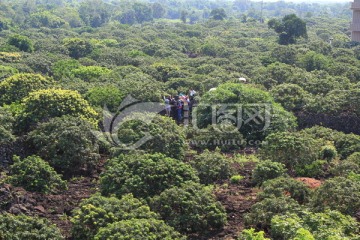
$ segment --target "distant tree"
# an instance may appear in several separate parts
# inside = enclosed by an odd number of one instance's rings
[[[304,68],[308,71],[319,70],[325,70],[329,67],[330,63],[330,62],[329,58],[321,54],[317,53],[313,51],[309,51],[303,56],[299,59],[300,66]]]
[[[120,23],[125,24],[131,24],[129,25],[136,23],[136,19],[135,12],[133,9],[127,9],[129,10],[125,10],[118,18],[119,19]]]
[[[280,21],[276,19],[271,19],[268,23],[268,27],[275,30],[279,35],[279,43],[283,45],[291,44],[295,43],[297,38],[302,37],[307,37],[306,22],[299,18],[294,14],[289,14],[291,15],[287,15]]]
[[[163,5],[157,2],[153,3],[152,7],[153,17],[156,18],[160,18],[164,17],[164,16],[166,12],[166,10]]]
[[[93,48],[92,44],[88,41],[84,39],[78,38],[68,38],[63,40],[64,46],[68,49],[69,53],[69,56],[73,58],[78,59],[86,56],[92,52]]]
[[[0,31],[9,29],[10,22],[9,20],[4,18],[0,18]]]
[[[187,19],[188,13],[186,10],[182,10],[181,13],[181,14],[180,18],[183,23],[186,23]]]
[[[310,94],[301,88],[299,85],[295,84],[288,84],[284,83],[286,84],[281,84],[271,89],[271,93],[275,100],[275,101],[280,103],[286,110],[291,111],[297,111],[302,109],[309,100]]]
[[[218,8],[213,10],[212,10],[210,14],[210,17],[215,20],[224,20],[227,16],[225,10],[222,8]]]
[[[135,16],[138,23],[142,23],[144,22],[153,20],[153,14],[152,9],[148,4],[139,2],[135,2],[137,3],[134,3],[133,8],[135,12]]]
[[[120,89],[113,85],[107,85],[103,86],[99,86],[89,89],[89,90],[86,94],[86,98],[92,106],[97,107],[103,108],[105,106],[107,107],[109,111],[115,113],[118,109],[124,97],[124,94]]]
[[[100,27],[109,21],[111,14],[111,9],[107,3],[103,1],[99,0],[87,0],[83,2],[82,2],[79,8],[79,14],[81,18],[87,25],[92,27],[95,28]]]
[[[42,11],[44,12],[39,12],[31,14],[30,19],[30,23],[31,27],[37,28],[44,27],[53,28],[57,28],[61,27],[67,23],[62,19],[51,13],[47,11]]]
[[[282,196],[280,197],[267,198],[263,200],[252,205],[251,209],[249,213],[245,215],[245,223],[247,226],[256,227],[264,229],[269,227],[271,223],[271,219],[276,215],[286,213],[286,212],[291,213],[300,213],[302,210],[302,208],[297,201],[287,196]]]
[[[28,37],[20,35],[16,34],[18,35],[12,35],[8,40],[8,44],[16,47],[21,51],[28,52],[30,53],[34,51],[34,48],[33,43]]]

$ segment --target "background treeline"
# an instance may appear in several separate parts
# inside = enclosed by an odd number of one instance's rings
[[[241,19],[243,22],[259,20],[274,16],[277,17],[295,13],[300,17],[323,16],[346,18],[350,17],[349,4],[332,4],[327,5],[312,3],[302,3],[298,4],[279,1],[280,2],[266,2],[262,4],[260,1],[254,2],[247,0],[223,1],[199,0],[192,0],[136,1],[121,0],[117,1],[86,0],[82,1],[34,0],[23,0],[11,1],[5,0],[1,2],[1,23],[2,28],[14,25],[24,28],[33,27],[64,28],[69,27],[74,28],[84,26],[99,27],[112,21],[119,22],[125,24],[133,24],[147,22],[162,18],[177,20],[178,19],[192,23],[205,20],[212,17],[211,12],[215,9],[224,9],[228,17]]]

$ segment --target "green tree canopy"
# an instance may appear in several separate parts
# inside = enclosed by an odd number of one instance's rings
[[[48,88],[51,84],[50,80],[38,74],[22,73],[20,74],[16,74],[0,82],[0,105],[5,104],[10,104],[14,102],[20,102],[23,98],[28,96],[29,93],[37,90],[44,89]]]
[[[125,220],[111,224],[110,224],[105,227],[100,229],[98,233],[95,237],[95,240],[107,239],[130,240],[134,239],[155,240],[171,239],[176,240],[186,239],[186,236],[182,237],[175,229],[167,225],[164,221],[155,219],[132,219],[128,220]]]
[[[271,19],[268,23],[269,28],[274,29],[279,35],[279,44],[286,45],[295,43],[297,38],[302,37],[307,37],[307,35],[306,22],[299,18],[294,14],[289,14],[291,15],[287,15],[280,21],[276,19]]]
[[[165,190],[174,186],[179,186],[186,181],[193,181],[198,182],[199,180],[194,169],[190,166],[178,160],[167,157],[162,154],[158,153],[156,154],[134,154],[120,155],[119,157],[111,159],[106,166],[105,171],[101,174],[100,183],[102,194],[107,195],[114,194],[119,197],[127,193],[132,193],[135,197],[144,198],[151,197],[159,194]]]
[[[150,208],[139,200],[135,198],[130,194],[126,194],[119,198],[111,197],[107,198],[96,194],[87,199],[84,199],[80,204],[79,208],[74,210],[74,215],[71,220],[73,224],[72,231],[74,239],[79,240],[87,240],[94,239],[94,236],[98,233],[100,228],[106,227],[110,224],[126,220],[137,219],[135,220],[144,219],[157,219],[158,215],[155,213],[150,211]]]
[[[153,210],[159,213],[166,223],[175,228],[181,232],[196,232],[201,233],[211,228],[214,229],[220,229],[227,223],[225,210],[221,204],[216,201],[210,189],[205,188],[203,185],[192,182],[187,182],[178,188],[177,186],[166,190],[159,195],[153,198],[150,205]]]
[[[67,188],[66,181],[62,180],[60,175],[56,173],[52,167],[45,161],[39,157],[35,156],[30,156],[22,160],[18,157],[13,157],[14,163],[10,168],[11,176],[5,180],[13,185],[22,187],[28,191],[32,191],[44,193],[56,192],[58,190],[63,190]]]
[[[29,133],[28,140],[36,154],[40,156],[47,161],[58,171],[68,176],[72,174],[81,172],[81,170],[92,170],[97,163],[100,157],[98,153],[99,149],[97,138],[91,132],[92,128],[91,124],[79,117],[63,116],[64,117],[53,118],[48,122],[40,123],[36,129]]]
[[[4,213],[0,215],[0,239],[23,239],[46,240],[50,239],[57,240],[61,240],[65,238],[61,234],[60,230],[54,225],[52,225],[45,219],[23,215],[18,215],[16,216],[8,213]]]
[[[45,89],[30,93],[22,102],[22,111],[20,114],[20,119],[19,125],[20,129],[27,130],[33,126],[38,123],[47,121],[51,118],[65,116],[63,115],[68,115],[80,117],[86,119],[95,125],[96,121],[97,113],[90,107],[87,101],[83,99],[81,95],[76,91],[57,89]]]

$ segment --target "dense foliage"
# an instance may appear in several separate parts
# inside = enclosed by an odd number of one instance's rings
[[[29,93],[38,90],[47,88],[50,84],[50,81],[44,77],[38,74],[16,74],[7,78],[0,82],[0,105],[6,104],[10,104],[13,102],[17,102],[21,101],[25,97],[27,97]]]
[[[199,233],[204,232],[210,229],[218,229],[222,227],[227,223],[225,210],[221,204],[215,200],[213,195],[210,190],[197,183],[191,182],[187,182],[178,188],[177,186],[166,190],[159,195],[154,197],[151,201],[150,206],[156,212],[158,212],[164,221],[171,226],[176,227],[177,230],[185,233],[190,232],[195,232]]]
[[[61,190],[66,189],[66,181],[61,180],[61,175],[58,175],[50,165],[42,159],[36,156],[31,156],[21,160],[17,155],[14,159],[14,164],[10,167],[11,176],[6,180],[15,186],[25,187],[25,190],[45,193],[54,192],[57,190]]]
[[[97,114],[89,105],[87,101],[83,99],[79,93],[75,91],[56,89],[44,89],[46,90],[41,90],[30,93],[28,97],[24,98],[22,102],[22,110],[20,114],[20,128],[27,129],[32,125],[34,125],[39,122],[43,122],[47,121],[51,118],[60,117],[65,115],[69,115],[83,118],[89,121],[94,123]]]
[[[24,239],[45,240],[50,239],[59,240],[64,239],[60,232],[58,228],[51,224],[46,220],[39,218],[22,215],[16,215],[5,213],[0,215],[0,239]]]
[[[352,13],[348,3],[294,3],[285,1],[213,0],[177,0],[161,1],[139,0],[1,0],[0,8],[0,206],[10,206],[6,211],[45,216],[56,222],[68,239],[167,239],[181,239],[180,232],[192,239],[238,237],[245,239],[357,239],[359,234],[354,218],[359,213],[360,153],[360,47],[358,42],[352,42],[349,24]],[[38,218],[3,214],[0,218],[0,239],[61,239],[59,231]],[[183,118],[175,122],[179,102],[172,99],[170,117],[165,116],[165,96],[183,97]],[[73,213],[73,232],[68,231],[69,215],[79,200],[95,192],[99,194],[84,200]],[[56,191],[61,184],[60,173],[69,181],[69,191]],[[190,94],[189,113],[184,96]],[[21,156],[22,161],[12,161],[13,155]],[[6,179],[25,190],[6,184]],[[239,234],[245,224],[248,229]]]
[[[100,228],[106,227],[111,224],[125,220],[137,219],[156,219],[158,218],[157,214],[151,212],[148,206],[132,196],[131,194],[125,194],[120,199],[113,197],[109,197],[109,198],[98,195],[94,195],[88,199],[83,200],[80,204],[79,209],[75,210],[72,220],[73,225],[72,229],[74,239],[93,239],[96,234],[98,233]]]
[[[171,187],[178,186],[187,181],[199,181],[195,170],[188,165],[178,160],[167,157],[162,154],[142,154],[136,153],[134,154],[121,155],[116,158],[111,159],[107,164],[105,170],[102,174],[100,180],[100,185],[102,194],[107,195],[114,194],[119,197],[127,193],[132,193],[135,197],[144,198],[151,197],[158,194]]]
[[[135,112],[124,118],[126,119],[120,122],[117,130],[118,144],[120,148],[138,148],[150,153],[162,153],[170,157],[181,160],[184,156],[186,147],[185,140],[185,136],[182,128],[177,125],[174,120],[151,113],[141,113]]]
[[[150,240],[175,239],[173,240],[186,239],[183,237],[170,226],[166,225],[164,221],[155,219],[131,219],[129,220],[125,220],[111,224],[99,230],[94,239],[96,240],[105,239],[115,239],[128,240],[140,238]]]
[[[200,179],[200,182],[204,184],[210,184],[219,180],[223,180],[228,178],[231,174],[231,159],[230,159],[223,155],[219,151],[211,152],[206,149],[203,153],[195,157],[190,163],[197,171]]]
[[[58,171],[64,174],[69,175],[76,173],[81,173],[81,169],[90,170],[94,168],[100,158],[98,141],[92,133],[91,131],[92,127],[87,121],[78,117],[64,116],[62,117],[54,118],[46,122],[39,124],[36,129],[30,132],[28,136],[28,141],[34,153],[40,156]]]

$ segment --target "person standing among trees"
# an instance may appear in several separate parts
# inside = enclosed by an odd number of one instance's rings
[[[183,103],[181,98],[178,98],[176,106],[177,110],[177,117],[178,123],[181,123],[182,117],[182,115]]]
[[[165,97],[165,96],[163,97],[165,104],[166,116],[170,117],[171,113],[171,103],[170,105],[171,100],[171,96]]]

